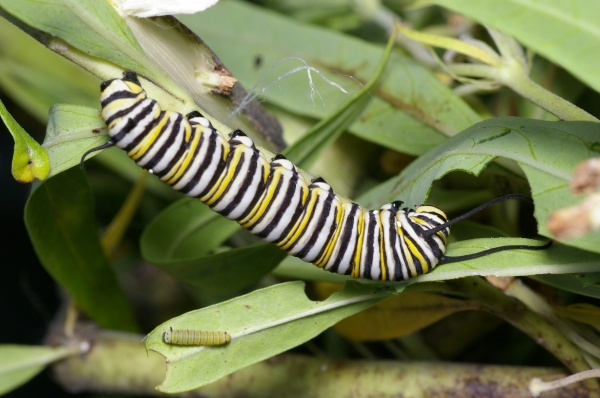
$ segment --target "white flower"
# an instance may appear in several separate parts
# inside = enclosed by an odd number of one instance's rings
[[[139,17],[150,17],[177,14],[191,14],[203,11],[217,3],[218,0],[121,0],[119,7],[122,13],[130,16]]]

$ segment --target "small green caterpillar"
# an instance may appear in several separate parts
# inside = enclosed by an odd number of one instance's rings
[[[186,346],[214,346],[227,344],[231,341],[231,337],[229,333],[221,331],[207,331],[183,329],[179,330],[174,330],[171,328],[163,334],[163,340],[166,344]]]

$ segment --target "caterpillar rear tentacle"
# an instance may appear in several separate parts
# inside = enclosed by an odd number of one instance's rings
[[[234,220],[254,234],[277,245],[291,254],[328,271],[359,278],[388,281],[404,280],[430,271],[442,260],[449,262],[486,255],[495,251],[518,248],[537,250],[548,246],[504,246],[462,257],[444,257],[450,225],[465,217],[449,221],[443,211],[433,206],[422,205],[413,209],[401,208],[402,202],[385,203],[379,210],[368,210],[336,194],[326,182],[319,178],[307,181],[292,162],[279,155],[269,160],[257,149],[252,140],[239,130],[234,131],[227,140],[197,111],[184,116],[177,112],[162,110],[156,101],[148,98],[134,72],[126,72],[123,78],[103,82],[101,86],[101,116],[107,123],[111,143],[126,151],[129,157],[178,191],[198,199],[226,218]],[[502,200],[513,198],[531,200],[520,195],[507,195],[476,208],[469,215]]]

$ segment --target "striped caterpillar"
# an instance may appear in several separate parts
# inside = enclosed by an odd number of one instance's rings
[[[92,151],[116,145],[141,167],[156,175],[164,182],[186,195],[197,198],[216,212],[238,223],[249,231],[267,241],[275,244],[289,253],[328,271],[359,278],[387,281],[400,281],[428,272],[440,262],[451,262],[479,257],[502,250],[521,249],[537,250],[549,246],[506,245],[458,257],[445,256],[449,226],[497,202],[512,198],[532,201],[523,195],[510,194],[492,200],[449,222],[444,212],[434,206],[422,205],[413,210],[401,207],[403,202],[386,203],[378,210],[368,210],[334,193],[331,187],[320,178],[307,181],[292,162],[279,155],[269,160],[257,149],[252,140],[239,130],[232,132],[228,141],[197,111],[186,116],[173,111],[162,110],[155,100],[148,98],[134,72],[125,72],[123,78],[106,81],[101,84],[101,116],[106,121],[110,138],[107,143],[83,154],[82,161]]]

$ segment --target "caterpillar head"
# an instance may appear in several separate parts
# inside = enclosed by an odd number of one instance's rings
[[[146,98],[145,92],[141,86],[136,74],[133,72],[125,72],[123,79],[114,79],[103,82],[100,87],[101,91],[100,99],[102,108],[101,117],[110,125],[110,120],[114,119],[116,114],[121,110],[131,108],[141,101]]]

